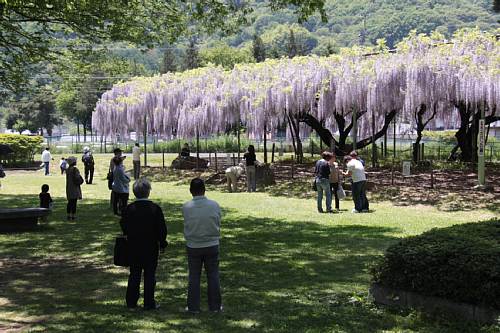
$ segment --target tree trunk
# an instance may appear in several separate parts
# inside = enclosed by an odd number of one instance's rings
[[[288,115],[287,118],[290,130],[290,131],[292,138],[292,142],[294,150],[294,154],[296,158],[297,155],[297,150],[295,140],[295,135],[292,124],[293,122],[290,115]]]
[[[84,142],[87,142],[87,124],[86,120],[83,124],[83,128]]]
[[[78,119],[77,122],[77,142],[80,142],[80,123]]]
[[[339,156],[346,156],[352,149],[352,145],[347,144],[346,141],[352,128],[352,123],[346,127],[345,124],[345,119],[342,115],[336,114],[335,117],[339,131],[339,140],[337,142],[330,131],[324,127],[321,122],[309,113],[303,113],[299,115],[300,121],[305,123],[313,129],[318,135],[320,137],[321,143],[325,143],[328,147],[332,147],[332,141],[335,146],[335,154]],[[397,111],[393,110],[385,115],[384,125],[381,130],[374,135],[357,142],[357,148],[361,149],[371,144],[373,140],[377,140],[383,136],[387,131],[389,125],[396,115]],[[357,113],[358,120],[366,111]]]

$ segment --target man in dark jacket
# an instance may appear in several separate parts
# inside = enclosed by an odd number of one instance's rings
[[[85,147],[83,151],[84,153],[82,157],[82,161],[84,165],[84,169],[85,179],[86,184],[92,184],[94,172],[94,164],[95,164],[93,156],[89,148]]]
[[[154,295],[156,281],[155,276],[158,261],[159,251],[167,246],[167,230],[163,213],[161,208],[156,204],[148,200],[151,188],[149,181],[143,177],[134,183],[133,190],[136,197],[136,201],[128,205],[122,213],[122,217],[120,222],[124,235],[127,235],[129,250],[130,272],[127,289],[126,298],[127,307],[132,308],[137,307],[137,302],[139,298],[139,291],[142,271],[144,271],[144,310],[158,309],[159,305],[155,302]]]

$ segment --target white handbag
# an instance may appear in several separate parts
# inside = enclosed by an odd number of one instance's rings
[[[337,195],[339,199],[340,200],[344,199],[346,196],[346,194],[341,184],[339,184],[337,191]]]

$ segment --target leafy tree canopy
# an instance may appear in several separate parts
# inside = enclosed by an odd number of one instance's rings
[[[188,1],[180,0],[169,1],[157,0],[119,0],[115,1],[103,0],[81,1],[53,0],[37,0],[33,1],[17,0],[0,0],[0,90],[17,90],[25,80],[27,66],[45,59],[53,59],[60,48],[82,47],[73,43],[81,37],[92,45],[109,41],[127,41],[151,48],[157,42],[166,40],[173,41],[186,32],[193,22],[197,22],[197,27],[209,32],[218,31],[225,33],[232,31],[246,22],[246,15],[252,10],[242,2],[237,1],[209,0]],[[302,18],[317,10],[322,12],[323,1],[309,1],[281,0],[272,4],[274,9],[282,8],[292,4]]]

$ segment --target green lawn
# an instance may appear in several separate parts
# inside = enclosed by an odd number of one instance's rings
[[[187,282],[187,268],[182,231],[181,204],[190,198],[187,185],[177,183],[153,183],[152,199],[162,206],[167,220],[169,247],[158,263],[156,299],[162,306],[157,312],[129,311],[123,306],[128,270],[112,266],[113,239],[120,231],[118,221],[109,210],[109,193],[104,179],[110,155],[97,155],[96,185],[83,185],[84,200],[78,203],[78,221],[65,222],[65,179],[57,174],[45,178],[42,171],[9,173],[0,192],[0,207],[36,206],[41,184],[47,183],[56,202],[54,212],[46,225],[33,232],[0,234],[0,330],[60,332],[66,331],[101,332],[159,331],[166,332],[499,332],[500,326],[483,327],[450,319],[430,317],[418,312],[379,308],[370,303],[367,291],[370,283],[369,266],[383,253],[385,248],[402,237],[421,233],[432,228],[487,219],[495,216],[492,211],[444,212],[430,206],[395,206],[388,202],[371,202],[372,214],[349,214],[353,202],[341,202],[342,213],[330,215],[316,213],[314,198],[296,199],[278,195],[237,193],[233,194],[212,190],[206,196],[219,202],[224,211],[221,246],[221,279],[225,312],[221,314],[204,313],[195,317],[182,312],[185,305]],[[161,164],[161,155],[150,156],[152,163]],[[206,310],[206,297],[202,292],[202,308]]]

